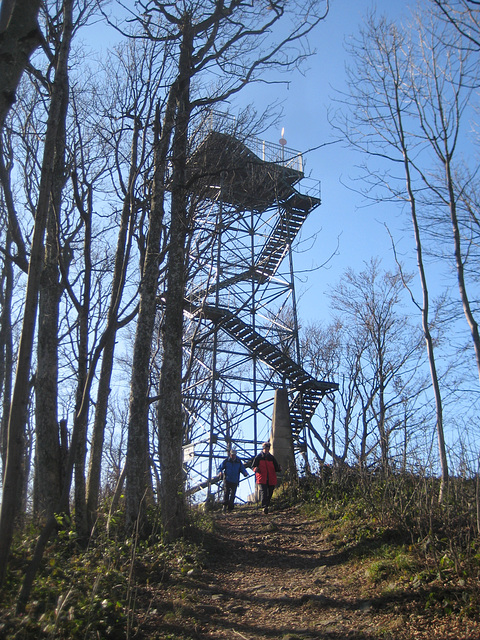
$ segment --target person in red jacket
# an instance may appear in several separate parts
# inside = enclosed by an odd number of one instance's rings
[[[277,473],[281,471],[280,466],[275,458],[270,452],[270,442],[265,442],[262,446],[262,453],[258,454],[254,459],[252,466],[256,476],[256,483],[260,486],[261,502],[264,513],[268,513],[270,503],[277,481]]]

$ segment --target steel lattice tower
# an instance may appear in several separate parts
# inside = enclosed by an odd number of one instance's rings
[[[244,461],[252,458],[258,450],[258,444],[269,437],[275,389],[288,389],[292,435],[296,454],[306,451],[305,431],[318,405],[326,393],[337,388],[335,383],[316,380],[303,369],[300,362],[292,245],[308,215],[320,205],[319,182],[315,196],[299,188],[304,175],[302,155],[289,149],[284,144],[272,144],[253,138],[243,140],[228,129],[223,118],[217,127],[213,121],[208,132],[192,154],[189,163],[189,174],[197,209],[195,229],[190,246],[189,265],[189,284],[185,304],[185,355],[186,381],[183,392],[186,430],[184,454],[190,489],[209,487],[209,481],[216,473],[217,464],[225,457],[231,444],[235,445]]]

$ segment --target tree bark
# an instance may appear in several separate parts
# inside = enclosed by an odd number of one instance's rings
[[[145,510],[145,500],[149,485],[149,438],[148,434],[149,384],[148,374],[157,304],[157,296],[160,260],[160,245],[164,212],[164,200],[167,165],[167,155],[174,123],[177,87],[175,82],[170,89],[162,129],[159,121],[160,115],[158,109],[155,120],[153,196],[149,218],[147,241],[140,288],[140,300],[133,354],[130,397],[127,452],[125,468],[126,488],[126,526],[128,531],[138,530],[141,534],[145,532],[146,523]]]
[[[35,406],[35,425],[36,437],[35,460],[35,489],[34,512],[38,515],[50,515],[58,502],[61,490],[60,465],[60,453],[57,400],[58,394],[58,325],[60,290],[59,284],[56,224],[55,215],[52,207],[48,215],[45,260],[39,295],[39,318],[37,352],[37,370],[35,380],[36,401]]]
[[[454,191],[450,163],[447,161],[446,171],[447,189],[448,187],[450,216],[452,227],[452,232],[454,244],[454,251],[457,275],[458,286],[463,309],[470,331],[474,347],[477,369],[477,373],[480,381],[480,336],[478,323],[475,317],[467,290],[461,244],[461,236],[457,213],[455,192]]]
[[[2,466],[2,473],[5,469],[7,446],[7,432],[9,411],[13,377],[13,351],[12,318],[11,319],[14,277],[12,261],[8,258],[4,260],[1,278],[1,292],[0,305],[1,309],[0,322],[0,391],[3,391],[2,402],[2,418],[0,426],[0,454]],[[7,228],[5,243],[5,249],[7,257],[10,253],[12,244],[10,231]]]
[[[41,2],[37,0],[3,0],[0,10],[0,132],[2,131],[8,111],[15,101],[17,88],[22,74],[29,61],[30,56],[40,43],[41,39],[37,18]]]
[[[128,188],[123,206],[115,256],[115,261],[110,302],[108,313],[108,322],[112,329],[107,338],[102,358],[102,363],[98,386],[97,397],[92,435],[87,485],[87,509],[88,527],[91,532],[94,525],[98,504],[105,429],[116,340],[116,328],[118,321],[118,313],[124,287],[126,271],[128,265],[135,218],[134,203],[134,193],[135,183],[138,173],[137,161],[138,153],[138,137],[140,130],[140,120],[136,118],[134,124],[132,139],[130,169]]]
[[[413,230],[414,234],[418,268],[422,292],[422,304],[421,308],[422,320],[422,327],[425,340],[428,360],[434,395],[436,412],[436,429],[441,471],[441,484],[439,494],[439,502],[442,502],[449,475],[444,432],[443,415],[443,406],[434,350],[434,342],[430,331],[429,314],[429,305],[430,301],[426,275],[423,258],[423,248],[417,214],[416,200],[412,182],[410,160],[403,130],[402,110],[399,104],[398,96],[395,96],[396,110],[398,121],[400,143],[403,157],[407,193]]]
[[[86,501],[86,485],[85,472],[87,443],[88,409],[81,412],[83,403],[89,404],[90,400],[87,390],[89,349],[89,318],[91,303],[92,273],[92,222],[91,217],[93,208],[90,202],[84,216],[84,272],[83,296],[78,311],[78,331],[79,335],[78,346],[77,385],[75,409],[75,423],[74,427],[77,431],[77,438],[74,445],[75,469],[74,496],[75,500],[75,523],[78,537],[82,544],[86,544],[88,537],[88,529]]]
[[[37,502],[34,506],[36,512],[49,516],[58,503],[61,492],[61,459],[58,418],[58,338],[59,308],[61,293],[58,247],[58,231],[60,223],[62,193],[65,183],[66,114],[68,107],[68,90],[63,96],[62,112],[57,131],[50,206],[47,218],[44,261],[39,290],[39,315],[37,357],[37,369],[35,381],[36,403],[35,419],[36,441],[35,481]]]
[[[36,211],[24,307],[25,308],[17,360],[17,366],[8,426],[7,462],[4,477],[2,504],[0,515],[0,586],[4,581],[17,512],[18,500],[23,484],[24,433],[29,399],[29,380],[38,303],[38,294],[43,264],[46,221],[51,202],[51,192],[53,187],[58,130],[66,116],[65,109],[68,102],[68,62],[72,33],[72,10],[73,0],[64,0],[64,24],[61,47],[58,58],[47,125],[39,195]]]
[[[439,115],[433,121],[438,124],[438,135],[434,135],[425,127],[426,136],[438,158],[442,164],[445,172],[446,202],[449,211],[452,230],[453,244],[458,287],[463,310],[469,328],[473,343],[477,369],[477,374],[480,380],[480,337],[478,324],[470,300],[465,276],[464,259],[462,252],[462,237],[457,212],[457,191],[453,175],[453,158],[456,147],[457,136],[460,125],[460,118],[463,113],[463,108],[468,102],[464,99],[462,108],[461,92],[466,93],[468,98],[472,90],[469,83],[463,73],[459,73],[458,78],[454,77],[455,98],[452,106],[445,103],[446,99],[438,89],[438,83],[435,83],[431,106],[434,113]],[[435,69],[438,74],[447,76],[452,83],[451,74],[448,73],[449,69]],[[439,144],[439,140],[443,141],[443,149]],[[451,117],[452,110],[456,117]],[[452,132],[452,120],[454,124]]]
[[[163,360],[161,372],[158,408],[159,436],[159,452],[161,471],[161,514],[164,536],[167,541],[179,537],[183,532],[185,517],[185,504],[182,448],[183,442],[182,380],[183,342],[183,314],[185,293],[186,265],[185,245],[189,226],[187,217],[186,168],[188,141],[188,127],[190,116],[190,93],[191,61],[193,42],[190,24],[185,20],[179,60],[179,88],[177,102],[176,124],[173,145],[173,163],[170,237],[167,268],[167,288],[165,299],[163,334]]]

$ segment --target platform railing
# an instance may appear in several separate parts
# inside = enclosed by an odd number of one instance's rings
[[[303,173],[304,166],[302,153],[279,143],[269,142],[253,136],[248,136],[241,140],[255,155],[263,161],[275,163],[295,170]],[[207,118],[205,127],[206,133],[213,131],[230,134],[237,137],[238,135],[236,118],[228,114],[212,110]]]

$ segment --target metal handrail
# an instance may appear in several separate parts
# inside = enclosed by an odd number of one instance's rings
[[[303,156],[301,152],[287,147],[283,144],[270,142],[264,140],[253,136],[248,136],[242,142],[259,158],[265,162],[270,162],[291,168],[302,173],[303,173]],[[206,122],[206,129],[207,133],[214,131],[236,135],[236,118],[229,114],[212,110],[210,113]]]

